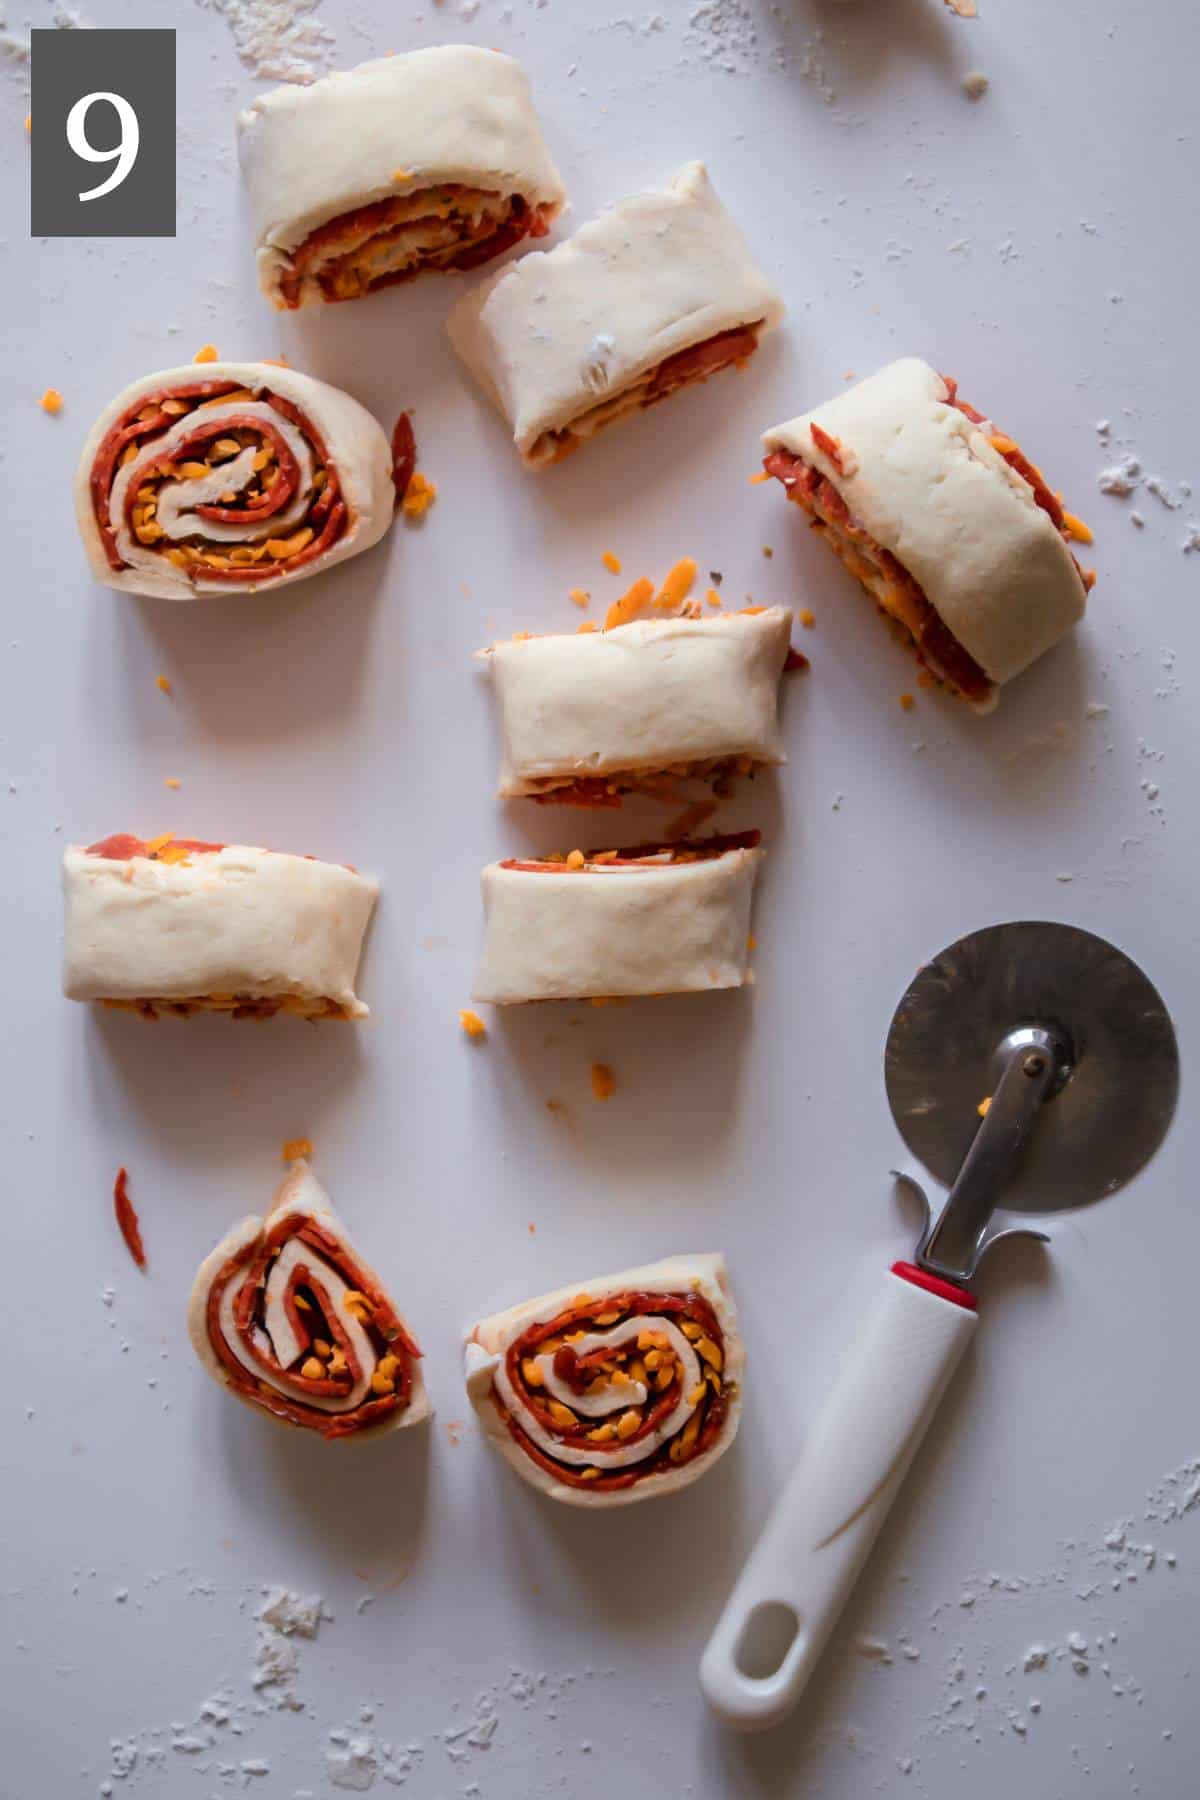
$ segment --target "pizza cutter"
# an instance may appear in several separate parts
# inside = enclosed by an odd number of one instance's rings
[[[1019,1217],[1086,1205],[1121,1188],[1150,1160],[1170,1125],[1178,1094],[1178,1051],[1171,1021],[1157,990],[1129,957],[1091,933],[1059,923],[1017,922],[978,931],[953,944],[921,969],[899,1003],[886,1041],[885,1080],[891,1112],[907,1147],[950,1192],[936,1219],[921,1187],[906,1174],[895,1177],[924,1204],[925,1224],[911,1261],[896,1262],[883,1276],[876,1304],[808,1436],[804,1452],[734,1588],[702,1658],[701,1683],[709,1702],[726,1724],[750,1731],[778,1723],[799,1698],[978,1321],[971,1284],[987,1251],[1010,1236],[1047,1237]]]

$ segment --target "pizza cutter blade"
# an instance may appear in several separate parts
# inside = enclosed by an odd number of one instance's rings
[[[965,936],[921,968],[900,1001],[886,1041],[885,1078],[890,1108],[907,1147],[951,1190],[936,1219],[918,1182],[899,1176],[923,1201],[927,1220],[911,1260],[892,1265],[875,1308],[812,1428],[802,1457],[735,1586],[701,1661],[701,1681],[708,1700],[725,1722],[739,1729],[761,1729],[781,1721],[802,1692],[977,1322],[977,1299],[968,1286],[989,1248],[1012,1235],[1046,1236],[1020,1217],[1088,1204],[1121,1188],[1150,1160],[1172,1122],[1179,1086],[1178,1046],[1165,1004],[1145,974],[1122,952],[1088,932],[1062,924],[1018,921]]]

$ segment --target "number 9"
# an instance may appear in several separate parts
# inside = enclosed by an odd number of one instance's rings
[[[121,185],[131,171],[139,151],[140,133],[137,115],[132,105],[123,96],[109,92],[94,92],[80,98],[72,107],[67,117],[66,134],[70,149],[82,160],[93,163],[116,162],[116,167],[100,185],[79,194],[78,199],[82,202],[101,197]],[[118,142],[112,149],[97,149],[89,141],[86,131],[87,114],[96,101],[107,101],[115,109],[122,133]]]

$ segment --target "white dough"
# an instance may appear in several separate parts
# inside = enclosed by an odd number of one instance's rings
[[[455,306],[446,326],[455,349],[510,424],[517,449],[530,467],[551,461],[554,448],[539,441],[622,394],[669,357],[730,329],[760,322],[765,332],[784,315],[782,302],[755,265],[739,229],[721,205],[702,162],[685,164],[666,185],[619,201],[549,252],[534,252],[499,270]]]
[[[125,388],[95,421],[84,447],[75,478],[76,519],[94,578],[113,589],[177,600],[260,591],[269,592],[322,571],[373,546],[388,531],[395,509],[391,448],[382,429],[365,407],[340,390],[297,371],[257,362],[217,362],[185,365],[149,374]],[[111,568],[94,513],[91,482],[94,461],[113,424],[146,396],[211,382],[216,388],[232,382],[247,390],[270,389],[298,407],[322,437],[349,513],[346,529],[322,556],[268,580],[225,581],[186,572],[165,559],[161,546],[142,546],[127,528],[123,501],[131,484],[135,490],[148,466],[165,457],[197,427],[196,415],[185,415],[175,427],[142,441],[137,458],[118,468],[110,489],[110,511],[124,568]],[[314,471],[313,458],[300,430],[263,401],[207,405],[199,416],[207,423],[234,416],[267,419],[281,432],[301,467],[298,495],[289,511],[255,526],[201,520],[198,527],[213,544],[251,544],[284,534],[301,521]],[[167,528],[167,539],[186,537],[192,527],[183,505],[213,500],[228,487],[240,492],[252,475],[245,455],[223,465],[207,480],[165,485],[158,520]]]
[[[509,867],[500,862],[485,867],[482,876],[485,925],[483,949],[475,985],[475,999],[501,1005],[552,999],[646,995],[741,987],[748,980],[750,916],[754,881],[763,853],[759,848],[735,848],[702,860],[653,865],[589,865],[581,870]]]
[[[499,642],[484,653],[496,691],[502,734],[501,797],[537,792],[547,777],[570,778],[666,769],[674,764],[747,755],[760,765],[785,762],[778,725],[777,693],[790,636],[791,613],[779,607],[761,612],[637,620],[604,632],[563,634]]]
[[[356,1261],[365,1264],[306,1159],[294,1160],[265,1217],[247,1216],[231,1229],[200,1265],[189,1299],[187,1317],[189,1337],[201,1363],[220,1385],[229,1386],[228,1376],[209,1339],[207,1314],[210,1291],[226,1263],[240,1251],[255,1243],[287,1213],[295,1212],[313,1220],[346,1247]],[[365,1399],[377,1358],[369,1335],[352,1310],[341,1306],[339,1316],[353,1346],[362,1373],[345,1400],[313,1395],[304,1404],[331,1414],[352,1410]],[[348,1291],[345,1282],[317,1251],[291,1237],[273,1263],[267,1286],[286,1285],[284,1278],[292,1263],[300,1261],[313,1268],[335,1306]],[[420,1357],[413,1359],[409,1404],[402,1410],[387,1416],[380,1425],[366,1428],[365,1436],[413,1425],[432,1416]],[[270,1347],[283,1367],[289,1367],[300,1352],[281,1306],[272,1306],[269,1290],[264,1317]],[[248,1355],[233,1329],[233,1311],[238,1285],[234,1280],[226,1286],[220,1311],[226,1344],[255,1380],[266,1380],[263,1369]],[[411,1337],[407,1323],[397,1310],[403,1329]]]
[[[622,1506],[678,1491],[703,1475],[731,1445],[740,1423],[745,1355],[724,1258],[718,1253],[673,1256],[655,1263],[563,1287],[485,1318],[472,1328],[465,1344],[464,1369],[467,1392],[486,1438],[523,1480],[551,1498],[578,1507],[599,1508]],[[723,1380],[729,1403],[719,1433],[710,1448],[698,1457],[622,1489],[600,1493],[560,1482],[528,1456],[513,1437],[493,1402],[494,1387],[507,1404],[514,1402],[517,1422],[543,1450],[564,1462],[576,1461],[612,1469],[636,1464],[637,1454],[609,1444],[585,1455],[541,1440],[545,1435],[531,1413],[523,1413],[504,1372],[505,1355],[512,1342],[537,1321],[548,1321],[572,1303],[586,1298],[601,1303],[608,1297],[628,1291],[648,1293],[697,1293],[711,1304],[724,1338]],[[666,1316],[647,1311],[646,1315],[594,1338],[622,1338],[645,1324],[668,1335],[695,1380],[700,1369],[693,1348]],[[658,1434],[657,1442],[681,1429],[689,1413],[686,1379],[680,1407]],[[591,1346],[592,1337],[577,1346],[581,1353]],[[577,1398],[569,1403],[582,1412]]]
[[[232,845],[215,852],[190,852],[188,863],[164,862],[144,856],[115,861],[72,846],[64,856],[65,927],[63,992],[80,1001],[196,998],[212,995],[288,996],[336,1001],[352,1017],[364,1017],[369,1010],[353,990],[362,944],[378,893],[378,883],[342,866],[254,847]]]
[[[762,439],[768,451],[784,449],[812,464],[833,485],[858,523],[912,575],[948,629],[993,682],[1001,685],[1024,670],[1066,634],[1085,612],[1086,592],[1067,545],[1025,481],[989,442],[990,427],[977,425],[947,401],[947,383],[929,364],[912,356],[893,363],[817,409],[769,430]],[[814,422],[839,443],[844,474],[813,441],[810,427]]]
[[[476,46],[446,45],[376,59],[306,86],[284,85],[257,98],[238,118],[239,157],[254,217],[260,285],[280,305],[279,279],[290,267],[289,256],[316,228],[346,213],[382,199],[404,197],[447,182],[524,199],[559,211],[566,193],[540,130],[524,68],[510,56]],[[302,289],[301,303],[320,296]]]

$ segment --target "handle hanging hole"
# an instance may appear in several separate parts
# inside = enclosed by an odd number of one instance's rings
[[[766,1680],[776,1675],[784,1663],[800,1631],[800,1619],[794,1608],[784,1602],[770,1601],[757,1604],[745,1622],[737,1643],[734,1659],[740,1673],[751,1680]]]

